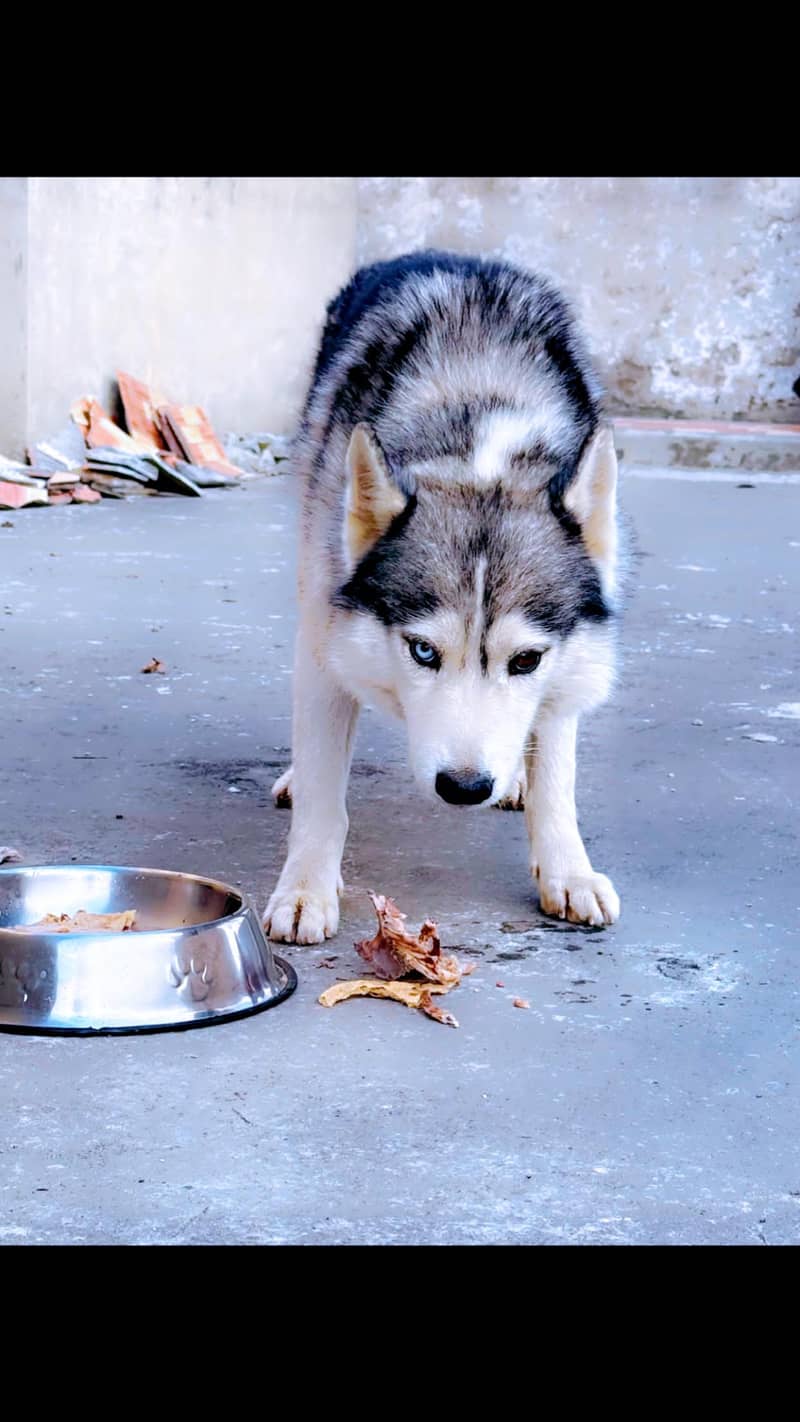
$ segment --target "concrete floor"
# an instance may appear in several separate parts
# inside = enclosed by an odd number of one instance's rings
[[[615,929],[589,932],[541,918],[527,878],[522,816],[422,807],[406,772],[402,733],[368,712],[361,722],[351,787],[343,929],[328,948],[287,950],[301,977],[296,995],[274,1011],[208,1031],[138,1038],[56,1039],[0,1035],[0,1240],[7,1243],[786,1243],[800,1240],[798,868],[792,817],[798,777],[800,510],[797,487],[629,479],[623,495],[641,547],[618,694],[584,729],[579,787],[582,822],[595,866],[614,876],[624,914]],[[16,845],[27,860],[149,864],[215,875],[242,885],[262,908],[280,867],[289,816],[272,808],[268,786],[289,755],[295,494],[287,477],[191,500],[144,500],[0,515],[0,612],[0,843]],[[392,893],[414,924],[429,913],[478,968],[447,1001],[462,1025],[456,1032],[389,1002],[355,1001],[327,1011],[315,1003],[322,988],[361,969],[352,941],[374,930],[367,888]],[[167,662],[168,677],[143,677],[139,670],[153,654]],[[340,954],[333,970],[316,967],[325,952]]]

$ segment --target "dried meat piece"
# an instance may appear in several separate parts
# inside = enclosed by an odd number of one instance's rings
[[[457,1028],[459,1024],[456,1018],[444,1008],[434,1004],[431,998],[431,990],[427,989],[420,997],[420,1009],[427,1015],[443,1024]]]
[[[355,996],[371,996],[391,999],[423,1012],[444,1025],[459,1027],[456,1018],[432,1000],[432,994],[441,995],[458,986],[463,976],[473,972],[475,963],[462,968],[455,956],[442,953],[437,926],[432,920],[426,920],[417,935],[410,934],[405,927],[406,915],[400,912],[393,900],[381,895],[369,894],[378,919],[378,931],[373,939],[356,942],[355,948],[380,976],[341,982],[320,995],[319,1002],[326,1007]],[[408,980],[408,974],[419,974],[417,981]]]
[[[395,981],[387,981],[375,978],[363,978],[343,982],[336,984],[322,993],[318,1000],[324,1007],[331,1007],[349,998],[367,996],[389,999],[400,1002],[412,1009],[420,1009],[423,1005],[423,999],[429,1002],[431,994],[444,994],[448,989],[442,985],[423,982]]]
[[[370,893],[376,913],[379,927],[374,939],[355,942],[356,950],[371,966],[379,976],[388,979],[396,979],[414,971],[426,978],[449,987],[457,986],[461,979],[463,970],[454,955],[442,954],[437,926],[432,920],[425,920],[417,936],[409,934],[405,927],[406,915],[400,912],[392,899]]]
[[[72,916],[65,914],[57,915],[49,913],[35,923],[15,926],[13,931],[26,932],[70,933],[87,932],[121,932],[133,930],[135,924],[137,910],[127,910],[115,913],[99,914],[79,910]]]

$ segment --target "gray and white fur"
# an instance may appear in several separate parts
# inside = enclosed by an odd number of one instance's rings
[[[598,926],[616,921],[620,903],[609,879],[591,868],[574,809],[577,719],[607,697],[613,680],[617,569],[616,459],[611,431],[602,423],[599,387],[565,301],[545,280],[507,264],[427,251],[362,269],[331,304],[292,457],[303,491],[294,695],[293,764],[272,792],[293,805],[287,859],[264,917],[274,940],[318,943],[338,931],[341,858],[348,826],[345,797],[359,705],[375,704],[406,722],[413,775],[421,792],[458,805],[524,805],[530,843],[530,865],[544,912]]]

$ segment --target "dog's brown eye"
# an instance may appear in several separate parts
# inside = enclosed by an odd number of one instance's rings
[[[530,650],[519,653],[510,660],[508,667],[509,675],[525,675],[531,673],[537,668],[542,658],[542,652]]]
[[[408,644],[411,655],[418,664],[429,669],[438,670],[441,664],[441,659],[437,650],[432,644],[422,639],[409,639]]]

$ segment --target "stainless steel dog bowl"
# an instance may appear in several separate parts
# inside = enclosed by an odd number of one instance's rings
[[[220,882],[186,874],[151,869],[74,865],[0,868],[0,1031],[56,1034],[135,1033],[208,1026],[269,1008],[289,996],[298,983],[292,966],[274,954],[254,911],[236,890]],[[19,925],[34,923],[49,913],[74,915],[81,909],[97,914],[136,909],[136,929],[124,932],[63,933],[19,931]]]

